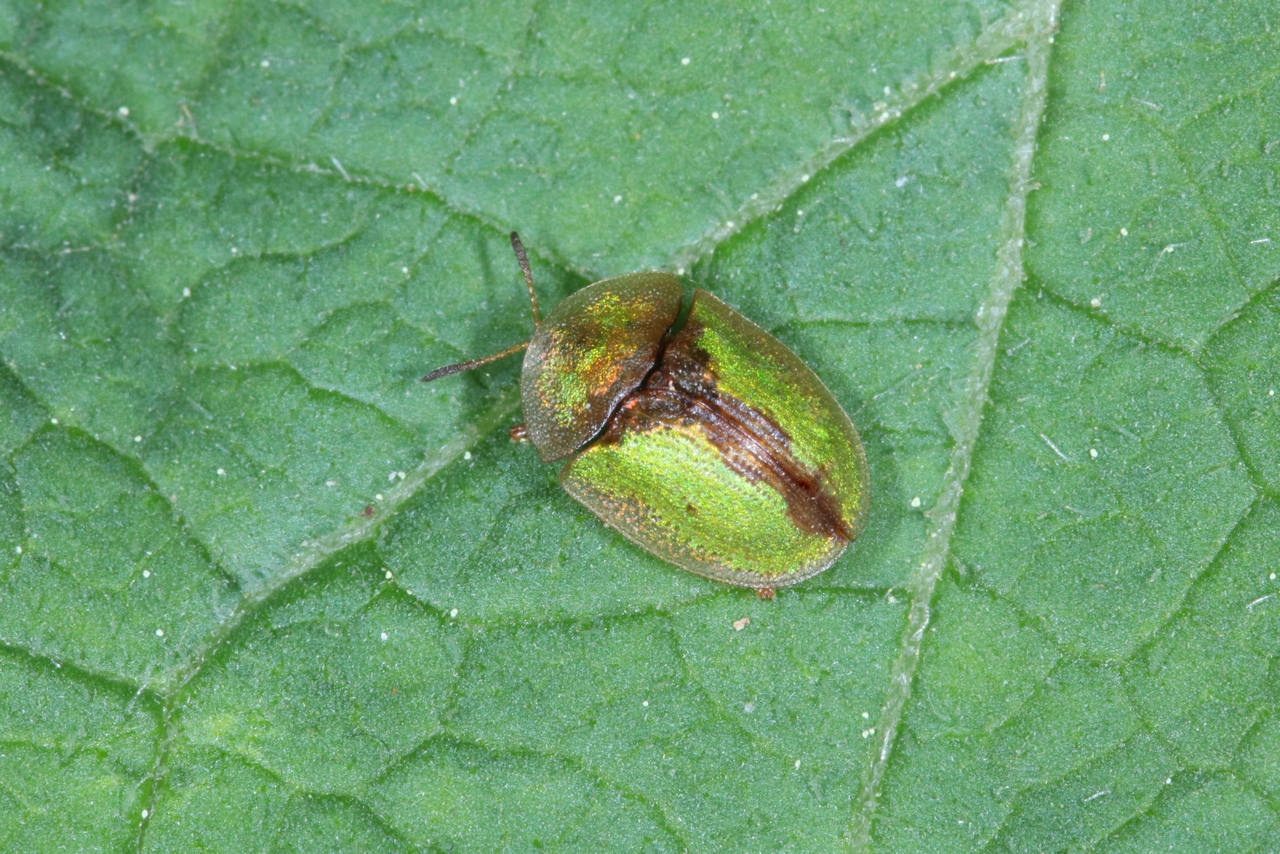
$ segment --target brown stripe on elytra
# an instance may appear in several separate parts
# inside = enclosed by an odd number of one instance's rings
[[[821,471],[815,471],[799,461],[792,451],[792,439],[785,429],[767,414],[731,395],[721,393],[710,354],[698,344],[705,327],[694,320],[688,323],[663,354],[662,369],[683,392],[713,408],[720,417],[749,435],[766,450],[762,455],[774,462],[793,489],[781,489],[793,519],[801,529],[809,530],[800,517],[809,515],[803,508],[814,507],[821,522],[818,533],[834,533],[851,542],[853,537],[845,524],[839,503],[825,486],[826,481]]]
[[[694,397],[712,402],[730,414],[733,419],[743,425],[777,457],[794,459],[791,437],[780,425],[765,413],[730,395],[722,394],[713,368],[711,355],[697,344],[703,328],[700,324],[689,323],[664,354],[662,368],[682,390]]]
[[[700,383],[697,394],[691,394],[666,371],[654,371],[644,388],[633,393],[614,414],[598,441],[604,444],[618,443],[627,432],[649,432],[676,427],[697,427],[719,453],[726,466],[752,483],[765,481],[784,498],[789,516],[797,528],[807,533],[830,539],[838,537],[850,542],[852,538],[846,527],[837,501],[823,486],[820,478],[796,459],[789,449],[789,437],[759,412]]]
[[[770,480],[787,504],[789,515],[800,530],[830,538],[840,537],[850,542],[853,538],[845,525],[838,501],[825,489],[821,477],[799,461],[789,450],[790,438],[781,431],[774,435],[753,429],[765,420],[761,413],[728,396],[722,395],[715,399],[693,399],[696,406],[713,414],[710,421],[727,429],[707,430],[706,434],[729,466],[748,478],[755,477],[751,465],[744,460],[742,465],[735,466],[733,448],[740,446],[750,447],[751,458],[764,464],[764,470],[774,475]],[[749,420],[741,418],[742,410],[749,410],[753,417]],[[779,438],[784,441],[767,441]]]

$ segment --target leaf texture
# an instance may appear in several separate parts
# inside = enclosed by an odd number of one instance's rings
[[[0,3],[0,849],[35,851],[1267,851],[1280,847],[1280,724],[1275,663],[1280,631],[1280,24],[1268,3],[987,2],[806,4],[277,2]],[[715,293],[790,346],[822,378],[859,428],[871,467],[873,504],[866,530],[830,570],[768,601],[669,568],[606,528],[556,486],[556,470],[506,436],[518,417],[518,360],[423,386],[427,369],[502,349],[530,335],[526,296],[504,235],[521,230],[544,306],[604,276],[658,268]]]

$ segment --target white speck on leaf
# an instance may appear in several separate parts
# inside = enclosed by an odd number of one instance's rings
[[[215,473],[219,476],[225,476],[226,472],[224,468],[218,468]]]
[[[732,625],[735,631],[741,631],[751,623],[750,618],[745,616],[737,620],[733,621]]]
[[[1071,460],[1043,433],[1038,434],[1054,452],[1062,459],[1069,462]]]
[[[1276,593],[1271,593],[1258,598],[1250,602],[1247,606],[1247,609],[1251,614],[1255,605],[1275,597]]]

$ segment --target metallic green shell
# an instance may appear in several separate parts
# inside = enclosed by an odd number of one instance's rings
[[[666,349],[660,369],[623,403],[600,437],[567,462],[559,478],[564,488],[605,522],[654,555],[694,574],[739,586],[776,588],[796,583],[828,568],[865,526],[870,500],[869,474],[863,449],[854,425],[816,375],[784,345],[711,294],[697,290],[687,324]]]
[[[661,273],[635,273],[597,282],[570,295],[538,326],[525,355],[521,380],[521,401],[528,436],[545,462],[566,458],[599,432],[620,402],[640,385],[655,363],[662,338],[677,317],[684,292],[674,275]]]

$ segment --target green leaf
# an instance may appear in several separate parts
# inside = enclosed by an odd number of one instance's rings
[[[1266,851],[1280,846],[1280,270],[1280,25],[1270,4],[1052,3],[801,4],[220,2],[0,3],[0,849],[29,851]],[[831,570],[768,601],[674,570],[614,534],[557,487],[556,471],[506,434],[519,419],[516,359],[423,386],[429,368],[498,351],[529,336],[527,300],[505,233],[521,230],[544,307],[599,277],[662,268],[723,297],[795,350],[824,380],[861,430],[873,478],[870,524]]]

